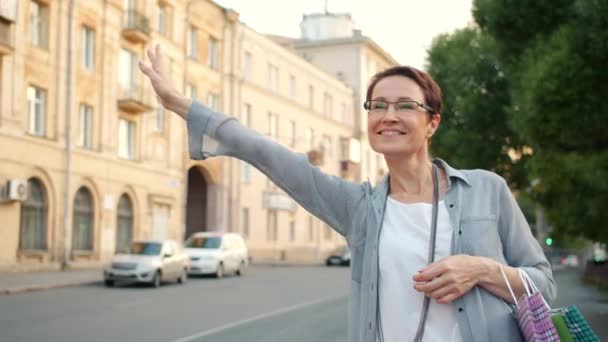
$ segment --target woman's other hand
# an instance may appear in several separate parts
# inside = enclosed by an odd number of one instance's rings
[[[477,257],[463,254],[451,256],[442,259],[427,266],[412,278],[415,283],[414,287],[417,291],[425,293],[425,295],[434,299],[441,304],[447,304],[452,302],[466,293],[476,286],[483,275],[488,270],[486,258]]]
[[[143,61],[138,62],[141,70],[149,79],[153,88],[161,103],[165,108],[176,113],[186,119],[192,101],[179,93],[174,86],[169,76],[166,71],[163,60],[163,56],[159,45],[157,44],[154,51],[147,49],[147,55],[150,62],[150,66]]]

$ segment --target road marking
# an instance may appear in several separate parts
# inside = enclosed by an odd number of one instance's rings
[[[222,331],[230,329],[235,327],[271,317],[274,316],[286,313],[310,306],[337,299],[342,298],[346,298],[346,296],[333,296],[329,297],[325,297],[311,302],[303,303],[292,306],[256,316],[246,319],[239,321],[234,322],[208,330],[204,331],[185,337],[172,341],[174,342],[189,342],[204,337],[218,333]]]

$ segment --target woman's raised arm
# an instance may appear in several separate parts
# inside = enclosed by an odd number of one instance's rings
[[[242,125],[234,118],[222,113],[215,112],[198,102],[183,97],[172,84],[164,68],[161,49],[157,46],[155,52],[147,51],[151,65],[140,62],[140,69],[150,80],[152,86],[164,107],[187,120],[189,153],[192,159],[203,159],[214,156],[231,156],[251,164],[267,176],[304,208],[327,223],[341,234],[349,238],[352,215],[361,209],[366,192],[364,187],[324,173],[318,168],[311,165],[307,157],[303,154],[293,152],[281,145]]]

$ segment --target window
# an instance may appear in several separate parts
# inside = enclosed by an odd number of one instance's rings
[[[119,119],[119,149],[118,151],[119,157],[132,160],[135,159],[135,122],[124,119]]]
[[[277,211],[273,210],[268,210],[267,215],[267,240],[270,241],[276,241],[277,239],[278,228],[277,223]]]
[[[79,112],[79,127],[78,146],[90,149],[92,148],[92,139],[93,109],[90,105],[81,104]]]
[[[327,93],[325,93],[324,96],[324,112],[325,116],[330,117],[332,117],[333,107],[333,99],[331,95]]]
[[[308,105],[310,109],[314,109],[314,87],[311,85],[309,85],[309,100]]]
[[[252,112],[251,104],[247,103],[244,104],[243,112],[241,120],[242,120],[242,124],[247,127],[251,127],[251,110]]]
[[[307,144],[308,150],[313,150],[314,148],[314,134],[315,136],[314,130],[313,128],[309,128],[307,131]]]
[[[29,5],[29,20],[30,42],[31,45],[36,47],[43,48],[47,48],[47,38],[48,14],[48,10],[47,6],[35,1],[31,1]]]
[[[249,52],[245,52],[244,56],[243,75],[246,81],[247,80],[251,80],[252,74],[252,54]]]
[[[341,112],[342,122],[347,125],[351,125],[350,119],[348,116],[346,103],[342,103],[341,106]]]
[[[45,136],[46,104],[46,91],[40,88],[33,86],[29,86],[27,90],[28,112],[29,122],[28,129],[30,133],[36,135],[41,136]]]
[[[275,141],[278,137],[278,118],[277,114],[273,113],[268,113],[268,129],[269,135],[270,137],[275,139]]]
[[[165,114],[165,110],[163,106],[159,103],[157,106],[156,110],[155,121],[155,131],[161,134],[164,130]]]
[[[188,29],[187,37],[188,35],[187,44],[187,56],[196,59],[198,58],[198,32],[196,28],[194,26],[190,25]]]
[[[218,97],[217,95],[212,93],[208,93],[207,104],[212,110],[217,111],[218,109]]]
[[[291,147],[295,147],[296,137],[296,125],[295,121],[291,120],[289,123],[289,133],[288,131],[289,137],[289,144]]]
[[[241,231],[243,235],[243,237],[248,238],[249,238],[249,208],[242,208],[242,227]]]
[[[94,214],[92,197],[90,192],[86,187],[81,187],[77,192],[74,200],[72,229],[72,249],[78,251],[93,251],[93,232],[94,234],[93,224]]]
[[[195,86],[190,84],[189,83],[186,87],[186,96],[194,100],[197,99],[197,90]]]
[[[95,66],[95,51],[94,32],[91,28],[84,26],[82,30],[83,40],[83,44],[82,48],[83,54],[83,67],[88,71],[92,71]]]
[[[157,6],[157,28],[158,32],[162,35],[167,35],[167,18],[168,14],[167,11],[167,7],[164,5],[159,3]]]
[[[218,44],[216,39],[212,38],[209,39],[208,48],[208,64],[211,69],[217,69],[218,67]]]
[[[289,224],[289,241],[294,241],[295,239],[295,220],[292,218],[291,217]]]
[[[116,231],[115,252],[128,252],[133,236],[134,214],[131,199],[126,194],[122,194],[119,200],[117,210],[117,220]]]
[[[119,72],[118,76],[120,85],[123,91],[123,95],[128,95],[132,93],[137,87],[138,82],[138,78],[137,55],[133,52],[129,50],[123,48],[120,52],[119,59]]]
[[[327,156],[331,157],[332,155],[332,140],[331,136],[325,135],[324,135],[322,139],[321,146],[323,151]]]
[[[274,65],[270,64],[268,64],[268,89],[269,89],[275,92],[278,92],[278,67]]]
[[[47,250],[46,240],[47,230],[47,221],[48,207],[46,193],[42,184],[38,179],[32,178],[27,181],[28,187],[28,196],[21,206],[20,233],[19,248],[22,250]]]
[[[295,100],[296,96],[296,79],[294,75],[290,75],[290,98],[293,100]]]
[[[314,239],[314,219],[312,215],[310,215],[309,218],[308,227],[309,225],[309,241],[313,241]]]
[[[242,161],[241,162],[241,182],[247,184],[251,182],[251,165],[246,162]]]

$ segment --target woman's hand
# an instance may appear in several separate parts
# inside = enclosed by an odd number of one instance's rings
[[[149,79],[153,88],[161,103],[165,108],[176,113],[186,119],[188,111],[191,105],[191,100],[181,95],[174,86],[164,66],[162,53],[159,45],[156,45],[155,52],[148,48],[147,53],[151,65],[148,65],[142,61],[139,62],[139,66],[141,70]]]
[[[449,256],[427,266],[412,278],[417,283],[413,286],[417,291],[426,293],[425,295],[434,299],[441,304],[447,304],[467,293],[472,288],[478,284],[482,276],[488,270],[486,258],[464,255],[459,255]]]

